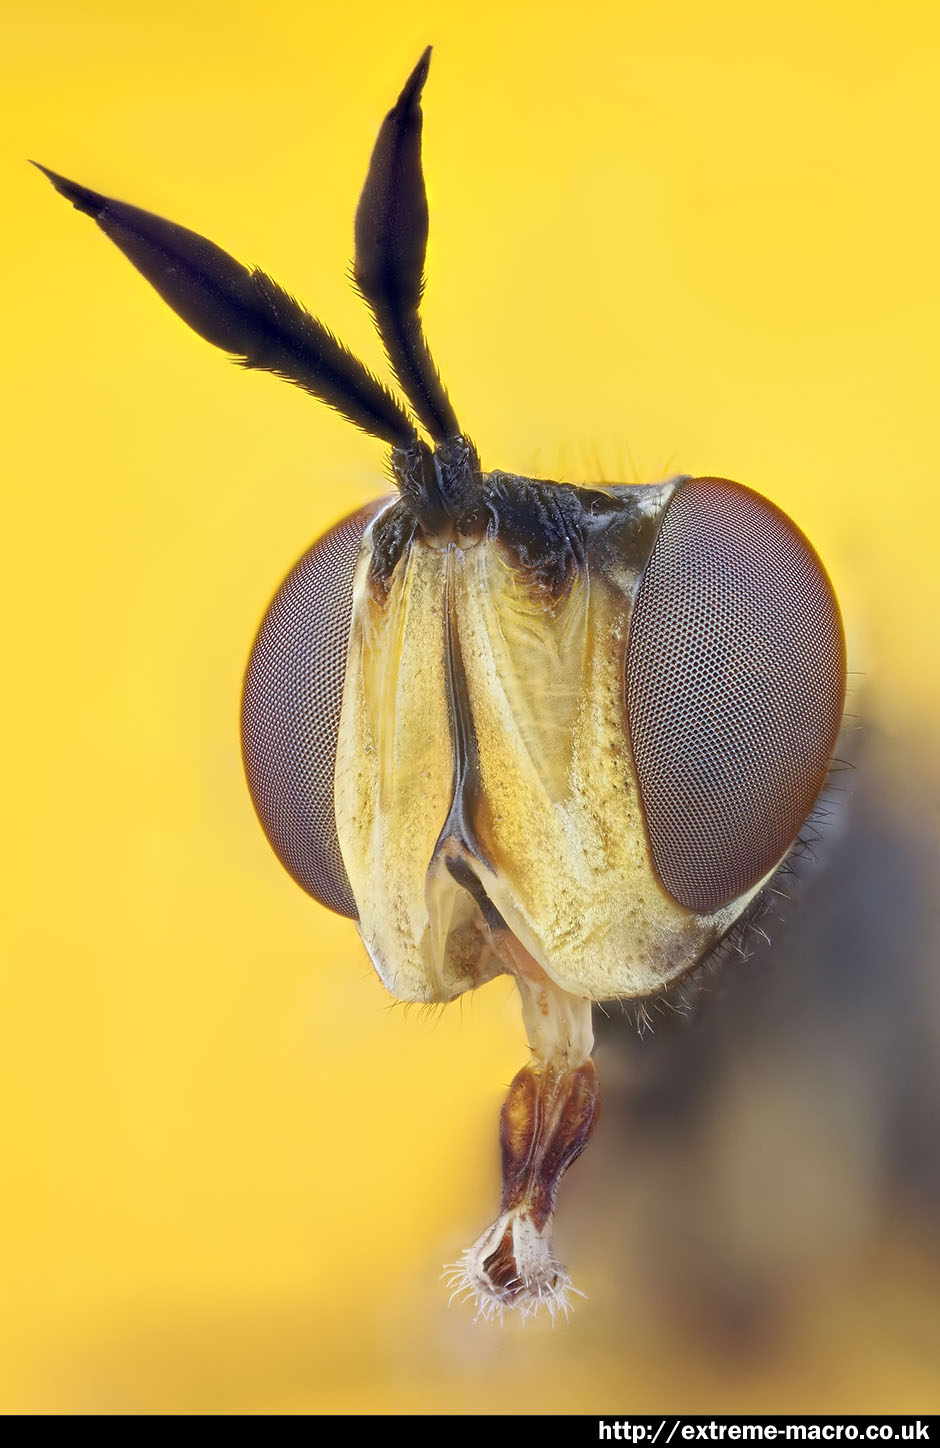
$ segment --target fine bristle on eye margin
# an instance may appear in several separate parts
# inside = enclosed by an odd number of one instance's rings
[[[632,744],[652,856],[660,879],[673,898],[691,910],[707,915],[752,888],[781,859],[803,826],[823,783],[841,721],[845,687],[845,655],[840,613],[829,581],[809,542],[779,509],[748,489],[723,479],[701,478],[683,484],[672,499],[637,594],[628,645],[627,702]]]

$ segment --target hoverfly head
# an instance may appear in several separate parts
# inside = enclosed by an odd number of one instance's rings
[[[727,479],[681,477],[647,487],[563,485],[482,469],[436,370],[420,317],[429,216],[421,164],[421,97],[431,53],[426,50],[380,129],[356,216],[354,280],[372,315],[404,403],[263,271],[248,269],[197,234],[42,169],[59,192],[92,218],[192,328],[250,368],[269,370],[309,392],[388,445],[397,493],[351,513],[310,546],[276,593],[255,639],[244,683],[241,739],[251,797],[271,845],[292,877],[320,903],[354,920],[381,979],[402,1000],[447,1001],[503,972],[517,980],[532,1057],[511,1085],[502,1115],[503,1193],[499,1217],[455,1267],[455,1282],[475,1296],[481,1314],[567,1307],[569,1280],[551,1250],[551,1214],[560,1176],[586,1143],[596,1113],[590,1002],[657,992],[689,970],[736,922],[788,853],[820,792],[841,720],[846,658],[839,609],[822,565],[800,529],[761,495]]]

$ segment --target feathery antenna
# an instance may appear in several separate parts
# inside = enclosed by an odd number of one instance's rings
[[[421,161],[422,114],[420,100],[429,69],[431,50],[428,45],[380,129],[356,215],[354,279],[370,308],[393,371],[420,421],[437,444],[459,437],[462,431],[429,352],[419,313],[428,233],[428,208]]]
[[[246,268],[220,248],[198,234],[141,209],[104,197],[34,162],[59,193],[92,218],[183,320],[206,340],[236,357],[244,367],[268,371],[308,391],[359,427],[396,448],[412,449],[418,440],[412,420],[392,394],[337,338],[262,270]]]

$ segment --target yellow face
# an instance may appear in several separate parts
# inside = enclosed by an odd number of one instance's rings
[[[828,580],[803,535],[758,496],[721,480],[599,490],[560,488],[502,474],[482,479],[487,522],[470,537],[442,541],[421,531],[406,506],[390,504],[367,523],[355,572],[341,708],[336,717],[335,819],[339,848],[363,939],[385,986],[404,1000],[447,1001],[498,973],[504,931],[566,993],[595,1000],[652,993],[689,969],[733,924],[788,850],[821,787],[841,719],[845,672],[841,622]],[[308,690],[296,705],[315,723],[323,712],[317,662],[311,658]],[[259,656],[251,693],[281,689],[280,676]],[[290,791],[302,796],[312,760],[299,754]],[[304,866],[294,845],[286,861],[299,874]],[[299,610],[294,628],[313,627]]]
[[[497,523],[476,541],[439,547],[415,535],[396,558],[375,568],[382,514],[367,527],[357,570],[336,764],[336,827],[364,941],[385,986],[404,1000],[447,1001],[502,970],[485,923],[491,910],[563,991],[593,999],[649,994],[689,968],[741,913],[759,883],[707,914],[687,910],[663,888],[651,856],[631,743],[625,695],[630,622],[638,583],[676,484],[612,491],[606,528],[596,525],[585,552],[551,586],[505,546]]]

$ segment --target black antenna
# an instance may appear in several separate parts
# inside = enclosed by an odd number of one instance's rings
[[[34,162],[60,194],[93,219],[186,323],[208,341],[236,357],[247,368],[266,370],[310,392],[368,433],[399,449],[413,449],[418,439],[412,420],[389,390],[360,363],[330,331],[260,269],[248,269],[204,237],[146,211],[99,195]]]
[[[394,106],[384,120],[375,145],[355,221],[355,282],[369,305],[395,375],[417,415],[435,443],[443,443],[461,436],[461,429],[429,352],[419,313],[428,233],[428,208],[421,162],[422,113],[419,100],[429,70],[431,46],[423,53]]]

